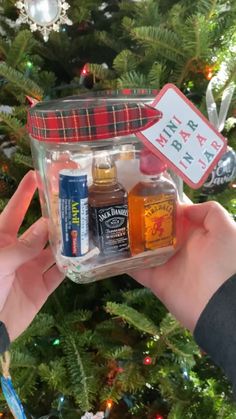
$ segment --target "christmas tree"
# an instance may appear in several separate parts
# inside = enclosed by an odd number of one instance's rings
[[[51,296],[44,308],[28,329],[12,346],[11,376],[29,418],[80,418],[87,412],[105,412],[106,418],[167,418],[172,419],[195,418],[235,418],[236,414],[230,386],[220,371],[196,345],[191,335],[178,324],[150,291],[139,286],[126,275],[84,286],[77,285],[68,280]],[[209,80],[223,68],[225,73],[213,94],[219,107],[224,89],[236,78],[235,39],[236,4],[233,0],[226,3],[220,0],[175,1],[153,0],[129,1],[109,0],[105,2],[94,0],[69,1],[70,8],[66,13],[73,23],[70,27],[62,24],[57,32],[52,32],[46,44],[39,32],[31,32],[28,24],[15,25],[20,11],[11,0],[4,0],[0,9],[0,87],[0,136],[0,209],[4,207],[24,174],[33,166],[26,129],[26,117],[29,100],[43,100],[96,90],[149,88],[160,89],[168,82],[174,83],[207,115],[205,96]],[[219,200],[234,217],[236,213],[235,182],[223,186],[223,191],[216,194],[186,189],[187,195],[195,202],[211,199]],[[234,93],[228,114],[229,118],[223,132],[228,138],[229,146],[236,149],[236,122],[235,105],[236,97]],[[23,228],[32,223],[41,214],[36,196]],[[10,417],[3,395],[0,396],[0,406],[6,417]]]

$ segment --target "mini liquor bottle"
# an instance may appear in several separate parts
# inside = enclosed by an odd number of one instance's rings
[[[136,154],[135,146],[132,144],[124,144],[119,147],[118,154],[118,158],[116,162],[118,181],[123,185],[128,193],[132,189],[140,178],[140,174],[139,161],[138,157]]]
[[[131,254],[135,255],[142,252],[175,245],[176,241],[175,225],[176,213],[177,191],[175,184],[171,181],[169,177],[165,177],[166,165],[157,157],[146,148],[141,151],[140,158],[140,170],[143,175],[141,181],[136,184],[129,194],[128,202],[129,208],[129,224],[130,246]]]
[[[127,253],[129,248],[128,227],[128,213],[127,192],[122,185],[118,183],[115,163],[112,156],[105,152],[95,155],[92,169],[93,183],[89,190],[90,225],[91,225],[93,239],[95,244],[99,249],[102,255],[112,255],[114,256],[122,254],[126,258],[125,252]]]

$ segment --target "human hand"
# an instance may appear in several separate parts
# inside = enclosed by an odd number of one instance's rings
[[[203,204],[187,205],[182,206],[184,228],[183,239],[183,243],[179,251],[164,265],[149,269],[132,272],[131,276],[143,285],[151,289],[156,296],[160,299],[167,308],[180,322],[184,326],[193,331],[200,316],[203,310],[212,296],[225,281],[236,272],[236,224],[230,217],[225,209],[215,202],[208,202]]]
[[[30,171],[22,180],[17,190],[3,211],[0,216],[0,320],[6,325],[11,342],[15,339],[26,329],[33,319],[48,297],[57,287],[63,281],[64,275],[56,268],[54,257],[50,248],[44,249],[48,239],[48,231],[46,221],[42,218],[35,222],[24,234],[17,238],[17,234],[31,201],[37,186],[34,172]]]

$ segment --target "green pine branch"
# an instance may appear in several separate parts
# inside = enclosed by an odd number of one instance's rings
[[[32,157],[30,156],[25,155],[19,152],[15,152],[12,158],[12,161],[18,165],[22,165],[29,169],[33,169],[34,166],[33,163]]]
[[[138,364],[139,363],[131,362],[133,363],[126,364],[126,365],[123,372],[117,376],[117,386],[122,388],[123,392],[126,393],[133,393],[140,389],[144,387],[146,383],[146,378]]]
[[[148,47],[152,49],[156,52],[157,56],[159,55],[169,60],[177,63],[181,61],[184,56],[183,50],[180,46],[180,41],[177,35],[173,31],[163,28],[158,28],[150,26],[151,27],[139,27],[132,30],[132,37],[145,47]]]
[[[8,45],[6,41],[2,38],[0,38],[0,51],[1,55],[5,60],[7,53],[8,49]]]
[[[36,364],[36,360],[34,356],[28,352],[24,351],[25,352],[21,352],[17,350],[12,347],[11,356],[11,368],[22,368],[31,369],[31,368],[35,369],[37,368]]]
[[[156,27],[160,26],[163,20],[163,16],[160,12],[159,2],[155,0],[151,0],[145,1],[146,0],[139,2],[136,3],[136,21],[138,24],[138,26],[150,26],[155,25]]]
[[[138,62],[137,56],[129,50],[125,49],[126,50],[121,51],[116,57],[113,62],[113,67],[118,74],[127,73],[136,69]]]
[[[96,78],[101,79],[99,80],[104,80],[108,78],[109,78],[110,72],[110,70],[106,68],[102,65],[91,63],[89,65],[89,69],[90,71],[93,75],[94,79],[94,83],[96,83]]]
[[[17,340],[17,341],[13,342],[12,347],[21,347],[25,345],[34,341],[35,337],[38,337],[47,335],[52,329],[54,325],[54,319],[50,314],[44,313],[39,313],[35,318],[33,322]]]
[[[154,88],[160,90],[164,84],[164,80],[166,79],[166,75],[167,69],[166,65],[165,65],[161,63],[155,62],[152,66],[148,74],[148,85],[149,85]]]
[[[124,359],[129,359],[131,358],[133,353],[133,349],[130,347],[126,345],[120,347],[113,349],[115,348],[112,348],[109,350],[104,351],[103,355],[105,359],[117,360]]]
[[[104,31],[96,31],[95,34],[95,40],[98,44],[103,45],[118,53],[120,52],[120,43],[119,41],[112,38],[108,32]]]
[[[92,311],[88,310],[81,310],[83,309],[68,313],[64,319],[65,324],[72,325],[70,324],[81,322],[85,322],[90,320],[92,316]]]
[[[144,288],[139,288],[132,290],[123,292],[122,295],[126,302],[130,304],[137,303],[142,303],[148,298],[153,299],[154,297],[156,302],[156,299],[150,289],[143,287]]]
[[[136,25],[136,21],[133,19],[127,16],[125,16],[122,21],[122,27],[125,32],[127,32],[127,34],[130,34],[132,29],[134,29]]]
[[[117,84],[118,88],[142,88],[148,86],[147,76],[137,71],[130,71],[130,72],[122,74],[117,80]]]
[[[21,63],[25,61],[27,56],[32,53],[32,50],[39,44],[33,36],[32,32],[28,30],[21,30],[16,36],[13,40],[10,47],[6,57],[6,61],[8,65],[14,68],[18,68]]]
[[[185,408],[186,406],[181,402],[177,401],[172,407],[168,415],[168,419],[183,419],[185,412]]]
[[[130,325],[143,332],[154,336],[158,334],[159,330],[153,322],[149,319],[142,313],[140,313],[136,310],[130,307],[125,304],[120,304],[111,302],[107,302],[105,308],[107,312],[114,316],[119,316],[124,321]]]
[[[102,387],[99,396],[99,400],[103,403],[107,402],[107,400],[110,400],[118,404],[121,399],[122,399],[123,395],[123,389],[117,387],[117,382],[115,378],[114,383],[112,386],[106,386]]]
[[[183,329],[179,322],[169,313],[163,318],[163,319],[160,324],[159,334],[160,332],[165,336],[169,336],[167,337],[174,335],[180,331],[180,330],[184,330]]]
[[[12,68],[8,65],[6,63],[2,62],[1,64],[0,62],[0,75],[6,79],[10,83],[14,86],[15,86],[22,91],[21,92],[38,100],[41,100],[43,96],[43,90],[34,82],[28,78],[27,78],[20,72]]]
[[[23,123],[13,115],[4,112],[0,112],[0,128],[3,128],[4,131],[7,126],[7,131],[9,134],[10,138],[11,138],[17,141],[22,139],[22,137],[26,136],[26,129]]]
[[[61,359],[56,359],[49,362],[48,364],[44,363],[40,364],[38,368],[41,379],[49,385],[49,387],[65,395],[70,394],[70,390],[68,376],[67,371],[65,366],[65,362],[64,358],[59,358]]]
[[[70,332],[65,335],[63,341],[63,345],[67,367],[70,375],[73,391],[73,395],[77,403],[83,411],[89,411],[92,407],[95,400],[98,386],[98,382],[99,378],[96,374],[96,366],[92,359],[92,355],[87,352],[85,352],[83,348],[81,348],[79,340],[80,336],[77,334]]]
[[[0,214],[6,206],[9,200],[8,198],[0,198]]]

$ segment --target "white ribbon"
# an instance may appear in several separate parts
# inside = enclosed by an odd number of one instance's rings
[[[208,115],[209,120],[216,129],[220,132],[224,129],[225,122],[234,91],[235,87],[235,83],[231,83],[223,92],[222,99],[220,107],[219,115],[218,115],[216,103],[213,95],[212,88],[213,90],[213,85],[219,82],[217,75],[210,80],[207,88],[206,95],[206,103]]]

